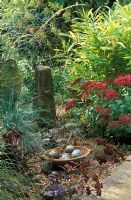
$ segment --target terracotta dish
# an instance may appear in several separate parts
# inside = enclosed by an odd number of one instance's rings
[[[71,162],[72,161],[78,161],[82,159],[83,159],[90,154],[91,151],[92,150],[85,147],[78,146],[74,146],[75,149],[79,149],[81,151],[81,155],[77,157],[73,158],[66,159],[62,159],[58,158],[59,159],[53,159],[53,164],[56,165],[63,165]],[[63,153],[64,153],[62,149],[63,148],[58,147],[57,148],[51,149],[45,152],[43,156],[45,159],[49,159],[50,158],[49,153],[50,151],[55,150],[62,154]]]

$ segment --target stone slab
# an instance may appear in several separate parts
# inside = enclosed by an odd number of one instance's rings
[[[126,161],[131,161],[131,155],[129,155],[126,159]]]

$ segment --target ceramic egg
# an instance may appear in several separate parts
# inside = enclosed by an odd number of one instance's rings
[[[60,156],[59,152],[55,150],[51,150],[49,153],[49,157],[50,156],[55,159],[55,158],[59,158]]]
[[[63,155],[61,157],[62,160],[65,160],[69,159],[69,154],[65,153],[63,153]]]
[[[67,146],[65,151],[67,152],[65,153],[72,153],[74,150],[74,146],[70,145]]]
[[[78,149],[77,149],[73,151],[71,155],[72,159],[73,158],[77,157],[81,155],[81,151]]]

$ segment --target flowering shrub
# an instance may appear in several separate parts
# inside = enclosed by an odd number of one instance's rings
[[[127,74],[129,75],[121,76],[120,76],[114,80],[114,83],[118,85],[119,86],[131,86],[131,74]]]
[[[109,100],[114,100],[119,98],[119,93],[114,89],[108,89],[104,91],[103,90],[103,94],[106,96],[103,98],[106,98],[104,99],[108,101]]]
[[[88,132],[93,132],[91,133],[99,132],[104,136],[108,136],[112,135],[114,137],[131,137],[131,87],[130,89],[131,83],[131,74],[127,74],[129,75],[121,75],[115,78],[116,79],[109,78],[111,79],[106,79],[103,81],[84,81],[84,83],[81,83],[81,80],[70,83],[69,90],[72,91],[72,97],[73,97],[66,105],[66,111],[71,109],[74,105],[74,104],[79,108],[83,110],[85,115],[88,122]]]
[[[107,128],[110,132],[114,132],[117,137],[121,137],[119,136],[123,135],[123,137],[128,137],[130,133],[131,136],[131,114],[126,114],[128,115],[122,114],[120,114],[118,119],[117,121],[113,121],[108,124]]]

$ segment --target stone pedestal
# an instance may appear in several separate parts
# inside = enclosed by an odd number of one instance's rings
[[[53,81],[51,73],[51,71],[50,67],[46,66],[37,66],[35,71],[36,89],[36,104],[35,102],[36,107],[41,109],[40,116],[41,120],[40,118],[39,123],[38,121],[40,127],[46,127],[51,128],[55,126],[56,114],[55,106],[54,95],[54,90]]]

